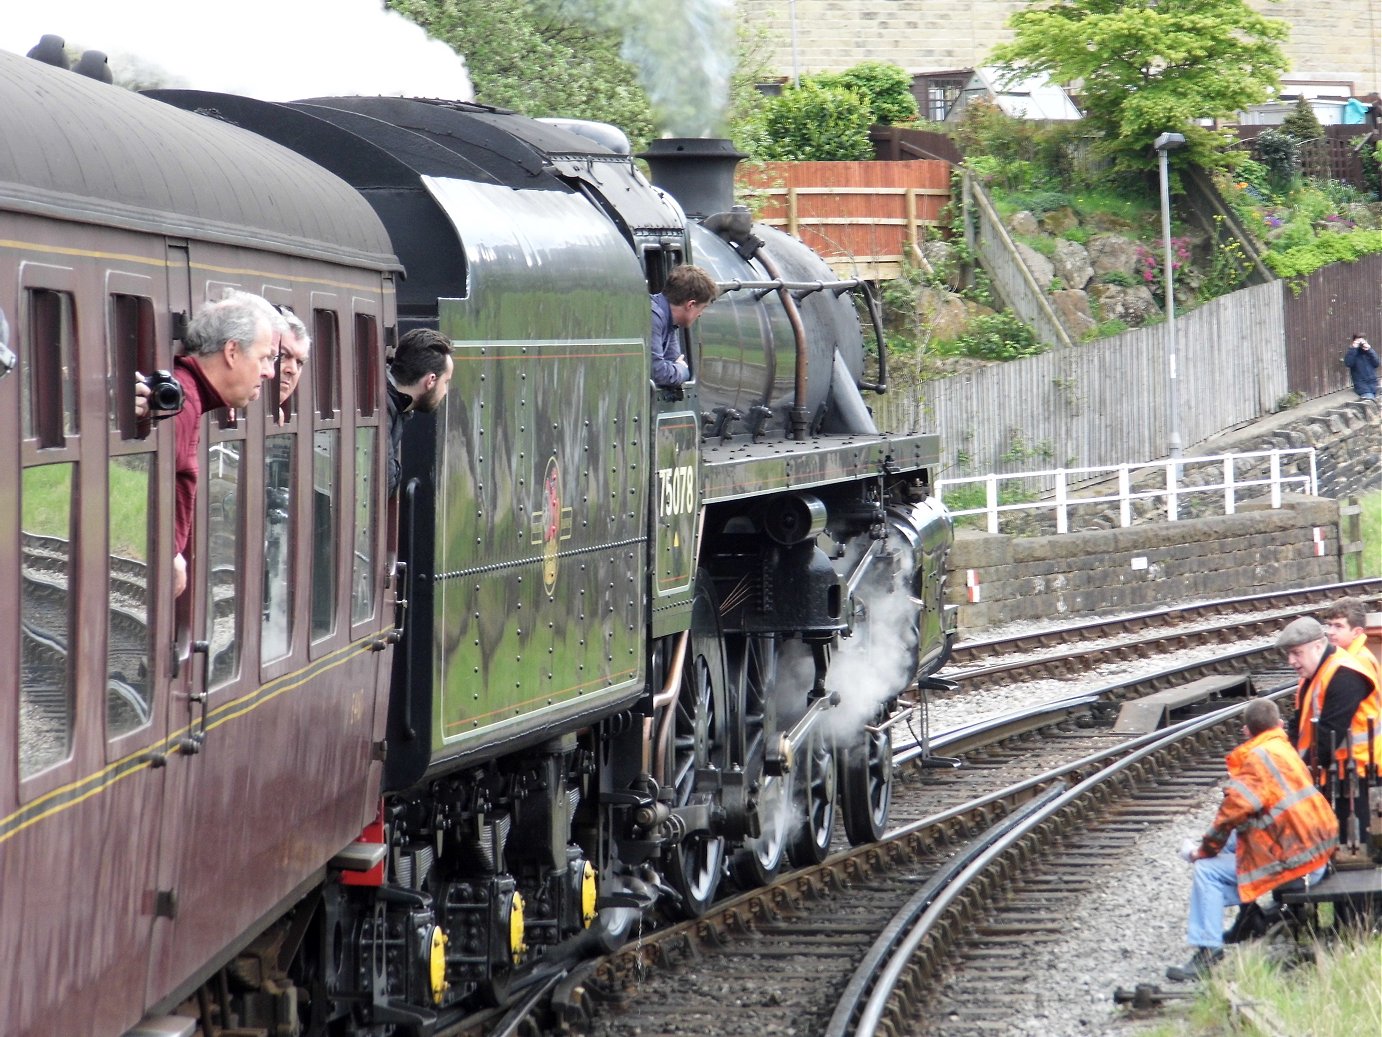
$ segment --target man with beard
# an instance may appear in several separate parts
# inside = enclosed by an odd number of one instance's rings
[[[399,451],[404,425],[413,414],[434,412],[446,396],[454,368],[450,340],[436,330],[417,327],[401,337],[389,364],[387,390],[390,432],[390,448],[388,474],[388,492],[391,497],[398,491],[402,474]]]

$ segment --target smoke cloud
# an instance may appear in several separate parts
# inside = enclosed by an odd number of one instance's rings
[[[404,17],[384,10],[379,0],[240,0],[212,18],[190,15],[187,3],[171,0],[48,0],[42,3],[9,5],[0,24],[0,47],[23,55],[46,33],[64,37],[69,55],[92,49],[106,52],[115,81],[121,85],[183,87],[228,92],[277,101],[334,94],[377,94],[471,100],[474,95],[463,58]]]
[[[622,56],[637,69],[642,84],[652,101],[655,126],[663,136],[723,136],[726,127],[730,80],[735,58],[735,26],[733,0],[577,0],[562,7],[564,11],[574,11],[591,25],[622,33]]]

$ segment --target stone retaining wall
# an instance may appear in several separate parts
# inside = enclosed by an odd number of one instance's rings
[[[1382,488],[1382,408],[1375,402],[1353,399],[1327,412],[1290,423],[1275,432],[1263,436],[1254,444],[1241,446],[1242,450],[1306,447],[1315,447],[1317,451],[1316,467],[1320,494],[1327,497],[1342,498]]]
[[[1237,514],[1098,531],[1022,538],[965,529],[957,530],[946,594],[948,603],[960,606],[958,620],[961,639],[982,629],[1018,621],[1052,622],[1068,616],[1144,611],[1179,603],[1329,583],[1341,579],[1337,501],[1289,494],[1278,511],[1264,504],[1245,504]]]

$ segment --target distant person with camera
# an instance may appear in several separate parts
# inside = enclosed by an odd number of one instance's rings
[[[1363,335],[1355,333],[1352,339],[1352,343],[1344,358],[1344,362],[1351,374],[1353,388],[1362,400],[1376,400],[1379,381],[1379,359],[1376,352]]]
[[[268,301],[259,296],[237,291],[218,301],[205,304],[192,318],[184,337],[185,354],[175,357],[173,377],[182,385],[184,401],[176,417],[176,489],[174,543],[174,596],[181,596],[188,583],[186,552],[191,533],[199,475],[199,450],[202,415],[224,408],[243,408],[258,398],[264,381],[274,376],[276,344],[289,327]],[[156,396],[160,387],[150,387]]]

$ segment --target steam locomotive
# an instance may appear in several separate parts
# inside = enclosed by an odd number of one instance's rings
[[[727,887],[749,888],[829,853],[838,815],[851,842],[874,840],[888,820],[892,729],[903,692],[944,665],[954,628],[942,601],[951,526],[930,490],[940,451],[935,436],[880,434],[862,395],[886,381],[884,343],[868,351],[860,324],[878,326],[869,284],[838,279],[816,254],[732,204],[733,152],[725,142],[661,141],[648,155],[654,188],[611,127],[534,120],[473,104],[351,96],[278,104],[188,90],[134,94],[0,52],[0,298],[18,365],[0,383],[0,580],[18,599],[0,625],[5,766],[0,775],[0,1033],[185,1034],[227,1026],[275,1034],[426,1035],[539,973],[621,941],[649,916],[696,917]],[[191,311],[232,287],[256,292],[304,317],[314,344],[297,393],[281,408],[260,402],[205,418],[188,592],[172,591],[173,428],[141,429],[129,388],[137,374],[169,367]],[[452,340],[455,372],[444,407],[405,426],[402,488],[387,496],[386,354],[402,330],[435,326]],[[683,261],[707,268],[724,292],[684,341],[693,377],[679,390],[649,382],[649,295]]]

